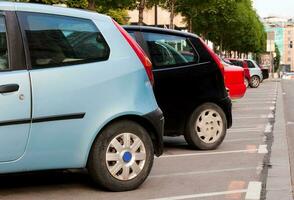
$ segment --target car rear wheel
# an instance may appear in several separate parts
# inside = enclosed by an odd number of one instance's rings
[[[260,78],[257,76],[253,76],[252,78],[251,76],[250,87],[255,88],[259,87],[260,83]]]
[[[126,191],[135,189],[143,183],[149,174],[153,164],[154,154],[153,145],[150,137],[145,129],[134,121],[124,120],[112,124],[102,131],[95,141],[90,154],[88,164],[88,169],[89,173],[95,182],[101,186],[112,191]]]
[[[246,77],[244,80],[244,83],[247,89],[249,86],[249,81]]]
[[[197,108],[192,114],[189,119],[187,123],[185,133],[184,135],[187,142],[191,146],[203,150],[210,150],[215,149],[221,144],[225,137],[227,128],[227,121],[225,115],[223,111],[220,107],[215,104],[211,103],[205,103]]]

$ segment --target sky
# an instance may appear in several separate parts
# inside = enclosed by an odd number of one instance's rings
[[[294,0],[253,0],[254,6],[256,9],[259,15],[262,17],[273,16],[271,15],[282,17],[294,17]]]

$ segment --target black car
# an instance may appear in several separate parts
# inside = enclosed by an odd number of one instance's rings
[[[175,136],[184,135],[187,142],[194,147],[207,150],[217,148],[222,142],[225,137],[227,129],[232,126],[232,118],[231,109],[232,105],[224,84],[224,69],[218,57],[207,46],[199,37],[193,34],[177,31],[151,27],[133,26],[126,26],[124,27],[145,51],[152,61],[153,67],[153,72],[155,81],[154,88],[156,99],[166,118],[165,135],[170,136]]]

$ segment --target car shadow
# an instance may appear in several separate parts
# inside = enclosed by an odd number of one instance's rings
[[[86,170],[54,170],[52,171],[42,171],[26,173],[10,174],[0,175],[0,195],[7,193],[11,193],[15,190],[19,191],[17,192],[27,191],[28,188],[34,188],[34,190],[44,190],[48,191],[49,186],[52,190],[60,188],[77,187],[88,188],[88,190],[99,190],[103,191],[102,187],[98,189],[90,178]]]

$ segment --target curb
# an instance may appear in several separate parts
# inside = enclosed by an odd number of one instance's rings
[[[266,186],[266,200],[293,200],[292,194],[292,190],[290,169],[289,156],[287,140],[286,129],[286,124],[285,120],[282,90],[281,81],[278,85],[278,91],[276,109],[276,114],[274,127],[273,134],[273,141],[271,149],[271,154],[269,166],[268,170],[268,174]]]

